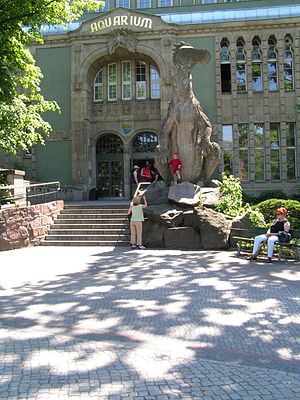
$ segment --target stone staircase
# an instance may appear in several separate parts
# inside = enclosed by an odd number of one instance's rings
[[[60,213],[48,232],[45,238],[40,244],[44,246],[125,246],[130,244],[130,231],[127,216],[128,205],[65,205],[64,209]]]

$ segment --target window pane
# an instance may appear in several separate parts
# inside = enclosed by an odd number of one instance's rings
[[[116,64],[110,64],[108,67],[108,99],[111,100],[116,100],[117,98],[117,84],[116,86],[117,78],[117,68]]]
[[[252,63],[252,90],[255,91],[262,91],[263,87],[262,74],[262,67],[261,63]]]
[[[151,94],[151,98],[160,98],[160,78],[157,70],[152,66],[150,68],[150,78]]]
[[[295,124],[293,123],[288,123],[286,127],[286,143],[287,147],[294,147],[295,145]]]
[[[248,167],[249,169],[249,163],[248,150],[240,150],[239,153],[239,176],[240,180],[248,180],[249,178],[249,172]]]
[[[238,125],[239,143],[239,147],[241,148],[245,147],[248,148],[248,125],[246,124],[240,124]]]
[[[271,167],[271,179],[274,180],[280,180],[280,154],[279,149],[271,149],[271,157],[270,161]]]
[[[265,177],[264,172],[264,150],[258,150],[256,149],[254,154],[255,164],[255,180],[264,180]]]
[[[116,7],[130,8],[130,1],[128,0],[116,0]]]
[[[279,148],[280,144],[279,129],[279,124],[271,124],[270,127],[270,147],[274,149],[275,148]]]
[[[237,91],[246,91],[247,89],[247,82],[246,69],[246,65],[244,64],[237,64],[236,76],[237,84]]]
[[[130,61],[124,61],[122,64],[122,98],[126,100],[131,99],[131,65]]]
[[[139,99],[145,99],[146,97],[146,83],[144,82],[136,82],[136,98]]]
[[[174,5],[172,4],[172,0],[159,0],[158,5],[159,3],[159,7],[166,7]]]
[[[292,90],[294,89],[293,78],[293,62],[291,61],[285,61],[284,64],[284,89],[287,90]]]
[[[151,6],[151,0],[138,0],[137,3],[137,8],[150,8]]]
[[[101,69],[96,76],[94,86],[94,100],[97,101],[102,101],[103,99],[103,72]]]
[[[287,149],[287,178],[290,180],[296,179],[296,164],[295,149]]]
[[[268,71],[269,89],[270,91],[274,91],[278,90],[277,75],[277,63],[268,63]]]
[[[261,124],[256,124],[258,125],[254,125],[254,147],[264,147],[264,126]]]
[[[224,154],[223,152],[224,172],[228,175],[233,174],[233,150],[232,152],[233,144],[233,129],[232,125],[223,125],[222,128],[223,148]]]

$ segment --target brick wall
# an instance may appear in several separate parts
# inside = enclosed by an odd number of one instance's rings
[[[0,251],[3,250],[14,249],[34,245],[38,245],[45,236],[50,226],[54,221],[59,213],[63,208],[64,204],[62,200],[41,204],[23,207],[5,208],[0,211]]]

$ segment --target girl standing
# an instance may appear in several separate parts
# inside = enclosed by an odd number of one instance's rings
[[[131,215],[130,227],[131,235],[131,243],[132,249],[138,248],[139,249],[144,250],[145,248],[142,244],[142,222],[144,221],[144,217],[143,208],[147,208],[147,202],[145,196],[141,197],[143,198],[143,204],[140,204],[140,197],[136,196],[132,200],[131,204],[128,210],[128,215],[132,214]]]

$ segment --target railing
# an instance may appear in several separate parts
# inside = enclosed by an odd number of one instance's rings
[[[7,185],[9,186],[0,186],[0,208],[5,204],[21,204],[23,203],[27,205],[31,204],[44,203],[47,201],[58,200],[60,193],[60,181],[55,181],[53,182],[49,182],[36,184],[32,184],[21,186]],[[13,195],[5,195],[5,192],[14,193]],[[4,195],[2,194],[4,191]]]
[[[136,190],[134,194],[134,198],[136,196],[141,196],[147,191],[147,187],[146,189],[141,189],[142,186],[147,186],[151,184],[151,182],[140,182],[138,185]]]

